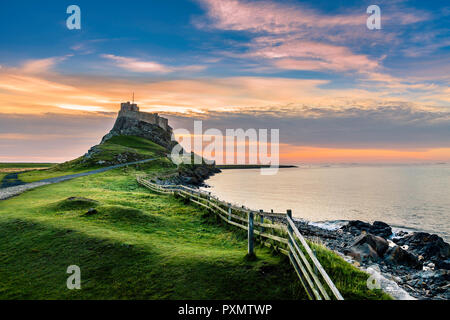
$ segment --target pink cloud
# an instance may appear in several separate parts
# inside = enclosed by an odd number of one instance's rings
[[[251,55],[269,59],[276,59],[275,64],[278,68],[296,70],[328,70],[341,71],[354,70],[362,72],[375,69],[380,66],[378,60],[372,59],[365,55],[352,53],[347,47],[307,41],[295,40],[297,41],[289,41],[276,46],[268,45],[258,43],[255,47],[251,49]]]
[[[68,56],[58,57],[53,57],[42,59],[29,60],[24,63],[20,68],[23,73],[28,73],[30,74],[46,72],[50,71],[52,67],[56,65],[56,64],[65,60],[72,55],[66,55]]]
[[[130,71],[137,72],[162,73],[161,74],[169,73],[176,71],[193,71],[191,72],[202,71],[206,67],[198,65],[194,65],[178,67],[174,67],[165,65],[152,61],[147,61],[141,60],[134,58],[118,56],[110,54],[104,54],[100,56],[107,59],[112,61],[119,67]]]
[[[315,30],[325,28],[331,30],[342,27],[360,27],[364,30],[366,24],[367,14],[363,7],[357,11],[347,12],[340,14],[325,14],[304,5],[283,4],[270,1],[262,1],[230,0],[225,1],[221,0],[197,0],[206,9],[209,21],[201,20],[194,21],[198,27],[213,27],[218,29],[227,30],[258,32],[265,32],[273,34],[282,34],[296,32],[301,32],[316,33]],[[430,15],[424,12],[416,10],[395,7],[387,13],[383,13],[383,20],[386,24],[392,22],[403,25],[415,23],[430,19]],[[367,36],[367,34],[360,33],[361,37]],[[330,34],[330,38],[334,36]]]
[[[392,29],[381,32],[368,32],[366,25],[366,20],[368,16],[364,7],[351,11],[347,10],[339,14],[326,14],[301,4],[288,4],[265,0],[261,1],[233,0],[224,1],[218,0],[198,0],[206,10],[207,14],[206,18],[194,20],[198,28],[213,28],[227,30],[248,32],[255,35],[247,45],[248,51],[244,53],[227,52],[225,55],[241,58],[258,57],[257,64],[262,63],[277,68],[295,70],[308,70],[321,71],[325,70],[344,71],[352,70],[362,73],[379,68],[382,59],[372,59],[367,55],[361,54],[349,49],[350,44],[357,48],[363,43],[370,45],[380,42],[398,43],[401,39]],[[428,14],[411,9],[407,9],[393,4],[390,10],[383,14],[383,24],[395,23],[397,25],[416,23],[430,18]]]
[[[219,29],[258,32],[283,33],[301,30],[306,27],[329,27],[343,25],[360,25],[365,23],[365,13],[344,15],[322,15],[311,9],[297,5],[290,5],[280,4],[268,1],[251,2],[235,0],[222,1],[218,0],[198,0],[208,11],[208,15],[212,22],[214,27]],[[199,21],[197,26],[203,26]]]

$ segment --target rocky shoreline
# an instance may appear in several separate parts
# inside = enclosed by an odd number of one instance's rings
[[[450,245],[437,235],[423,232],[402,232],[394,234],[390,225],[383,222],[376,221],[372,224],[356,220],[349,221],[341,227],[334,230],[325,229],[314,225],[307,221],[296,220],[296,224],[300,231],[309,239],[321,242],[330,249],[336,251],[355,265],[363,269],[376,268],[383,277],[393,281],[415,299],[423,299],[446,300],[450,299]]]
[[[413,232],[401,231],[394,233],[391,226],[381,221],[376,221],[371,224],[366,222],[355,220],[342,222],[342,226],[334,228],[324,228],[313,222],[293,218],[294,222],[301,233],[310,240],[321,243],[331,250],[335,251],[350,263],[367,272],[375,275],[375,279],[382,283],[381,287],[390,293],[395,292],[398,299],[443,300],[450,300],[450,245],[437,235],[423,232]],[[195,188],[199,185],[193,185],[183,179],[176,177],[177,182]],[[169,185],[174,183],[173,179],[163,179],[156,181],[161,184]],[[285,218],[275,218],[270,218],[286,224]]]

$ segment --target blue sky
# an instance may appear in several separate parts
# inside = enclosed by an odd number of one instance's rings
[[[193,118],[209,119],[209,126],[226,127],[239,123],[243,128],[258,125],[290,128],[284,140],[289,146],[300,147],[406,149],[425,150],[449,148],[450,78],[450,5],[444,1],[411,1],[405,0],[373,1],[252,1],[248,0],[136,1],[18,1],[1,2],[0,12],[0,126],[4,153],[0,155],[0,161],[21,157],[13,146],[29,143],[26,133],[21,141],[18,136],[25,123],[48,135],[39,125],[44,115],[50,115],[75,126],[81,131],[90,132],[74,152],[79,152],[98,139],[101,130],[107,130],[121,101],[126,100],[135,90],[137,101],[143,110],[161,112],[172,118],[176,125],[189,126]],[[366,26],[366,7],[376,3],[381,9],[382,30],[368,30]],[[81,30],[68,30],[66,26],[66,8],[73,3],[81,8]],[[76,121],[81,114],[103,124],[98,130],[87,129]],[[300,124],[309,130],[294,131]]]
[[[223,51],[242,53],[248,51],[247,44],[259,33],[222,29],[211,26],[198,27],[195,22],[208,19],[204,4],[200,1],[81,1],[74,2],[60,1],[19,1],[3,3],[1,10],[0,59],[4,65],[18,65],[27,59],[41,59],[57,56],[74,55],[57,66],[62,73],[94,72],[98,75],[98,65],[105,61],[99,55],[106,54],[138,58],[175,66],[200,63],[207,66],[206,71],[191,76],[227,76],[258,75],[300,78],[336,79],[348,81],[351,86],[354,74],[341,74],[334,72],[303,70],[268,70],[264,72],[252,70],[254,64],[267,67],[263,62],[248,58],[224,56]],[[335,43],[349,47],[353,52],[367,55],[372,59],[383,59],[383,67],[388,68],[390,74],[400,76],[426,72],[420,65],[424,64],[426,69],[448,61],[450,22],[449,15],[450,7],[443,1],[377,1],[382,11],[382,31],[368,31],[364,24],[351,26],[350,30],[361,35],[357,37],[346,36],[340,41],[334,42],[326,39],[325,32],[334,33],[333,28],[326,29],[318,36],[326,43]],[[307,8],[322,16],[330,16],[342,14],[358,14],[366,18],[365,9],[374,1],[275,1],[281,6],[299,6],[299,10]],[[66,8],[71,4],[79,4],[82,14],[82,31],[71,31],[66,28]],[[418,17],[430,16],[422,21],[411,23],[401,23],[397,20],[383,20],[391,14],[400,15],[412,14]],[[337,26],[337,35],[342,30]],[[268,34],[262,31],[260,35]]]

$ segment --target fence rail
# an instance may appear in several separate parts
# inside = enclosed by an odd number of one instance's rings
[[[318,260],[305,239],[296,226],[292,218],[292,211],[288,209],[286,214],[280,213],[257,211],[235,205],[222,201],[208,192],[198,190],[182,185],[161,185],[150,181],[148,177],[137,176],[138,183],[155,192],[180,196],[217,214],[224,222],[248,231],[248,253],[253,255],[255,239],[268,246],[288,256],[309,298],[319,300],[344,300],[342,296]]]

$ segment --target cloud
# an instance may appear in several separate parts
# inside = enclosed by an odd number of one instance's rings
[[[119,67],[126,70],[134,72],[145,73],[157,73],[164,74],[173,72],[178,71],[188,71],[195,72],[204,70],[206,67],[204,66],[194,65],[178,67],[169,66],[165,65],[152,61],[147,61],[141,60],[134,58],[118,56],[110,54],[104,54],[100,56],[107,59],[112,61]]]
[[[200,28],[213,28],[225,30],[244,31],[255,33],[285,34],[295,32],[295,33],[310,31],[316,35],[315,29],[321,29],[325,28],[332,29],[340,27],[365,27],[366,23],[367,15],[364,8],[358,7],[358,9],[339,14],[325,14],[311,8],[303,4],[291,4],[279,3],[271,1],[256,1],[234,0],[225,1],[217,0],[197,0],[207,10],[207,18],[194,20],[194,23]],[[396,24],[411,24],[430,19],[430,15],[421,11],[403,8],[397,8],[382,16],[384,21],[395,21]]]
[[[322,15],[311,9],[298,5],[289,5],[266,1],[251,2],[247,1],[231,0],[227,1],[213,0],[198,0],[207,9],[208,21],[197,21],[197,26],[202,27],[208,26],[219,29],[227,30],[257,32],[267,32],[275,34],[279,34],[302,30],[306,27],[327,27],[341,25],[356,25],[364,23],[364,14],[348,15]]]
[[[292,146],[305,146],[325,148],[413,150],[425,150],[439,148],[450,148],[450,112],[432,110],[406,104],[393,103],[370,108],[360,106],[335,108],[320,108],[308,106],[287,106],[283,108],[243,110],[238,110],[231,113],[216,111],[211,111],[196,119],[203,119],[203,130],[210,128],[218,128],[224,132],[229,128],[257,128],[280,129],[280,142]],[[173,115],[170,120],[175,126],[192,130],[192,118],[179,115]]]
[[[52,69],[55,65],[65,60],[72,55],[66,55],[68,56],[58,57],[53,57],[42,59],[29,60],[24,63],[21,67],[21,71],[25,73],[32,74],[47,72]]]
[[[382,31],[371,32],[367,30],[366,25],[367,14],[364,7],[348,7],[339,13],[323,13],[304,4],[283,3],[272,1],[257,1],[235,0],[226,1],[214,0],[197,0],[206,11],[206,16],[194,19],[194,24],[199,28],[207,30],[215,29],[245,33],[250,39],[247,43],[237,42],[234,48],[221,53],[227,56],[246,59],[253,58],[252,63],[269,66],[276,70],[305,70],[326,72],[330,71],[339,72],[355,71],[361,73],[381,68],[381,58],[375,58],[370,54],[375,46],[380,44],[385,45],[389,44],[385,52],[405,41],[403,26],[414,24],[431,19],[431,15],[426,12],[406,7],[399,2],[383,3],[382,19],[384,27]],[[271,69],[260,67],[252,70],[267,71]],[[432,46],[425,49],[433,52]],[[414,47],[406,53],[414,52]]]
[[[283,42],[278,45],[272,45],[263,39],[257,38],[255,42],[250,46],[250,51],[249,55],[269,59],[275,59],[274,65],[282,69],[297,70],[324,70],[343,71],[354,70],[362,72],[375,69],[379,67],[379,63],[376,59],[371,59],[367,56],[362,54],[354,54],[346,47],[314,42],[296,40]]]

